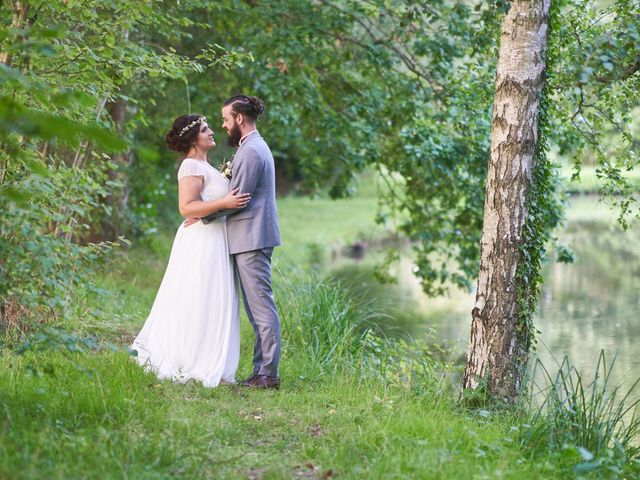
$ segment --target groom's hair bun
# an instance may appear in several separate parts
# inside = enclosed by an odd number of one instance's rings
[[[264,112],[264,102],[259,98],[254,96],[240,95],[234,95],[224,102],[223,106],[227,106],[231,105],[233,111],[237,114],[241,114],[254,121],[257,121],[258,116]]]
[[[187,154],[196,141],[198,135],[200,123],[195,123],[189,129],[188,126],[202,117],[202,115],[196,114],[185,114],[177,117],[174,121],[171,129],[166,133],[165,137],[166,143],[169,149],[183,154]]]

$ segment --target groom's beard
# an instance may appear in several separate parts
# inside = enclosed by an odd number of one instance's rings
[[[234,147],[240,146],[239,145],[239,143],[242,136],[239,128],[238,125],[234,125],[230,132],[229,132],[227,140],[229,146]]]

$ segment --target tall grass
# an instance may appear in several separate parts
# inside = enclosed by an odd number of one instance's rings
[[[448,350],[426,339],[418,340],[411,338],[388,338],[375,326],[385,314],[378,312],[375,305],[355,301],[337,280],[319,280],[315,275],[290,273],[286,276],[280,275],[280,282],[276,287],[282,323],[284,349],[287,356],[293,357],[306,378],[318,374],[344,372],[357,377],[361,381],[399,388],[420,395],[429,395],[432,399],[446,397],[451,391],[447,376],[454,368],[452,350]]]
[[[280,276],[280,281],[277,287],[277,297],[282,325],[284,348],[291,354],[305,358],[307,363],[313,368],[322,370],[334,370],[339,367],[356,364],[363,352],[370,327],[370,312],[357,309],[338,284],[331,284],[312,275],[293,274]]]
[[[601,351],[593,380],[588,381],[565,357],[554,377],[538,360],[534,369],[534,378],[537,371],[542,374],[544,386],[530,396],[531,420],[522,433],[521,441],[535,452],[552,450],[576,453],[580,461],[575,468],[581,472],[605,469],[614,473],[621,473],[633,470],[634,474],[640,475],[640,446],[637,442],[640,425],[637,409],[640,399],[632,401],[631,396],[640,382],[639,378],[628,391],[622,392],[619,386],[612,383],[611,373],[615,363],[615,359],[608,365],[603,351]]]

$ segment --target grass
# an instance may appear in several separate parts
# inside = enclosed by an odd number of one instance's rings
[[[39,478],[356,478],[574,478],[574,466],[582,461],[579,452],[531,451],[519,442],[518,426],[524,421],[521,417],[462,409],[455,400],[456,395],[441,378],[442,365],[429,357],[425,346],[372,336],[340,291],[313,278],[297,277],[285,284],[279,280],[277,294],[283,321],[283,388],[277,392],[256,392],[233,386],[208,389],[193,381],[183,386],[161,381],[139,368],[123,348],[141,325],[164,267],[151,252],[132,251],[115,262],[100,278],[100,287],[121,288],[121,292],[107,298],[96,294],[80,295],[77,319],[69,319],[65,329],[76,332],[53,341],[45,335],[32,336],[32,342],[20,349],[4,349],[0,358],[0,408],[3,420],[0,441],[0,478],[24,479]],[[244,318],[241,374],[249,371],[251,334]],[[91,313],[95,318],[85,322],[80,316]],[[85,341],[92,334],[98,346]]]
[[[278,257],[281,262],[297,266],[322,265],[340,253],[342,248],[355,242],[368,239],[376,239],[386,234],[384,228],[375,223],[378,197],[378,182],[373,172],[365,172],[359,179],[357,195],[348,198],[332,200],[325,194],[313,198],[288,196],[277,200],[283,244],[278,250]]]
[[[591,428],[590,424],[554,422],[555,418],[522,410],[514,413],[465,409],[457,403],[458,392],[447,379],[456,374],[443,352],[413,341],[385,339],[370,329],[370,318],[378,313],[353,304],[347,291],[301,272],[296,267],[347,243],[374,234],[375,197],[371,181],[358,198],[335,203],[327,199],[284,199],[279,203],[285,245],[276,252],[276,294],[283,323],[282,390],[257,392],[230,385],[210,390],[193,381],[185,385],[161,382],[138,367],[125,350],[148,313],[168,257],[171,235],[158,235],[152,242],[122,253],[97,278],[98,291],[78,291],[74,310],[54,328],[40,328],[25,338],[7,340],[0,353],[0,478],[22,479],[113,478],[220,478],[277,479],[300,478],[423,478],[427,479],[536,478],[634,478],[640,469],[637,452],[628,447],[625,458],[610,455],[618,445],[611,437],[602,452],[580,445],[579,436],[557,436],[563,426],[577,424],[576,430]],[[242,355],[239,377],[249,373],[252,336],[247,319],[242,319]],[[581,473],[589,453],[599,465]],[[565,398],[557,389],[548,395],[550,400]],[[567,404],[555,402],[557,413]],[[539,435],[525,435],[534,426]],[[316,238],[309,248],[308,238]]]
[[[253,392],[231,387],[208,390],[194,384],[183,386],[156,382],[152,376],[144,374],[124,353],[107,353],[96,356],[55,354],[46,356],[30,354],[17,358],[4,358],[3,371],[19,372],[29,366],[32,375],[2,375],[2,405],[10,414],[4,428],[0,473],[5,478],[290,478],[300,474],[314,478],[331,473],[345,478],[417,474],[425,478],[470,478],[479,471],[489,474],[507,466],[506,472],[531,472],[531,466],[517,465],[519,450],[504,447],[502,425],[478,424],[426,398],[413,398],[405,393],[339,376],[312,380],[290,380],[282,392]]]
[[[608,365],[603,350],[599,357],[594,378],[589,382],[565,357],[554,378],[541,363],[535,364],[543,379],[544,387],[530,398],[534,413],[530,424],[523,432],[523,441],[532,448],[546,448],[552,446],[558,449],[573,448],[580,453],[584,461],[577,468],[583,472],[600,469],[621,474],[635,458],[635,473],[640,473],[639,455],[640,447],[636,442],[640,428],[640,419],[637,415],[637,407],[640,403],[640,399],[634,400],[632,396],[640,382],[640,378],[625,392],[613,383],[611,374],[615,359]],[[542,401],[536,402],[536,396],[542,396]]]

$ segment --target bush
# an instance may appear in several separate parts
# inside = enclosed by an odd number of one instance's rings
[[[107,214],[105,202],[108,165],[103,166],[97,165],[82,170],[64,165],[33,172],[24,166],[16,168],[9,177],[11,189],[0,189],[0,208],[4,212],[0,219],[0,326],[5,329],[22,324],[29,318],[41,319],[65,314],[73,299],[74,290],[80,286],[91,287],[90,278],[100,264],[99,260],[120,242],[82,243],[90,232],[89,222],[96,217]]]

